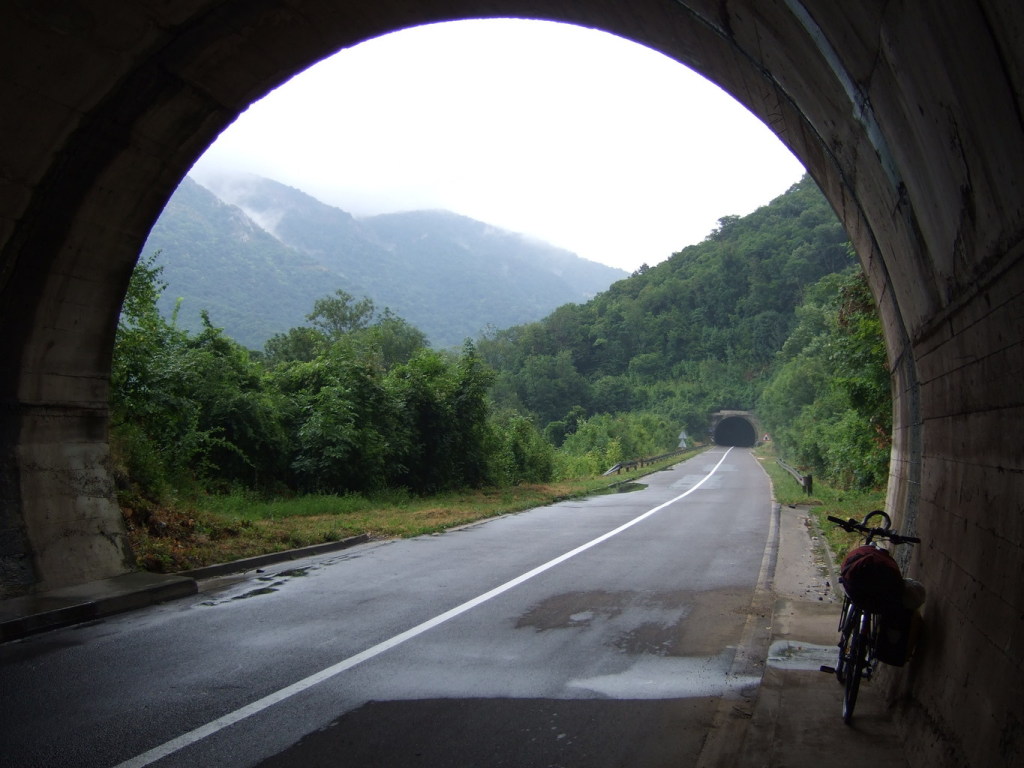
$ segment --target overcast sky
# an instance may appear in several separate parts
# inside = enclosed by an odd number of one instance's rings
[[[684,247],[704,239],[722,216],[747,214],[782,193],[802,177],[803,167],[765,126],[720,89],[664,55],[606,33],[547,22],[492,20],[433,25],[397,32],[342,51],[312,67],[250,107],[206,153],[192,173],[201,181],[205,172],[226,167],[274,178],[359,216],[416,209],[446,209],[566,248],[585,258],[633,271],[643,263],[654,265]]]

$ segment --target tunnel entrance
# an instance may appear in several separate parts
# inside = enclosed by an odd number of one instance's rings
[[[757,435],[754,427],[747,418],[740,416],[732,416],[721,419],[713,430],[713,440],[718,445],[742,447],[753,447],[757,441]]]
[[[752,447],[757,445],[760,432],[760,426],[756,416],[752,411],[734,410],[723,410],[710,414],[709,434],[713,442],[718,445],[741,447]]]

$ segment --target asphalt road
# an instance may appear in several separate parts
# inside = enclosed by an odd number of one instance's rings
[[[194,597],[0,646],[0,767],[237,766],[268,768],[327,766],[587,766],[587,768],[695,765],[723,708],[755,691],[761,676],[754,591],[771,571],[773,516],[768,479],[747,450],[715,448],[672,469],[646,476],[643,489],[557,504],[432,536],[370,544],[214,585]]]

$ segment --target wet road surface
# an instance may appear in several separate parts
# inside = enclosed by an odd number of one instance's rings
[[[645,477],[642,490],[566,502],[432,536],[360,546],[339,554],[296,563],[177,602],[0,646],[0,766],[432,766],[677,766],[697,763],[720,712],[757,690],[764,650],[756,649],[755,588],[770,571],[772,512],[768,479],[747,450],[715,448],[674,468]]]

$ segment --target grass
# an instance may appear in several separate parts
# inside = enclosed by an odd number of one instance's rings
[[[769,443],[757,449],[755,453],[772,480],[776,502],[789,506],[809,506],[811,515],[837,562],[841,561],[848,551],[860,542],[861,535],[848,533],[826,520],[827,516],[831,515],[842,519],[855,518],[860,520],[870,511],[885,508],[886,493],[884,489],[862,491],[835,489],[815,478],[813,484],[813,493],[808,496],[796,480],[777,463],[773,448]]]
[[[174,572],[319,543],[336,541],[364,533],[378,539],[409,537],[438,532],[491,517],[603,492],[620,483],[628,482],[696,455],[700,449],[668,458],[637,471],[610,476],[496,488],[471,489],[425,497],[416,496],[402,490],[389,490],[370,495],[307,495],[267,498],[248,493],[198,496],[188,500],[171,500],[155,507],[136,498],[122,497],[121,504],[131,545],[139,567],[155,572]]]

